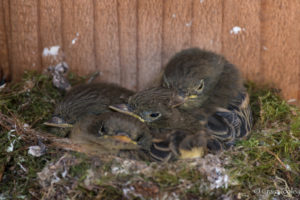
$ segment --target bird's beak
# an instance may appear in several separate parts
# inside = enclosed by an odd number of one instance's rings
[[[188,99],[193,99],[197,98],[197,95],[191,95],[186,98]]]
[[[131,143],[136,145],[137,143],[127,136],[123,135],[118,135],[114,136],[110,136],[113,138],[118,141],[126,143]]]
[[[71,128],[74,126],[71,124],[65,123],[59,124],[48,122],[44,122],[43,124],[47,126],[55,127],[62,128]]]
[[[185,94],[178,94],[174,96],[173,97],[171,103],[171,107],[174,108],[179,106],[183,104],[187,101],[188,97],[185,96]]]
[[[171,106],[174,108],[179,106],[183,104],[185,104],[186,101],[190,99],[194,99],[197,98],[197,95],[193,95],[187,96],[184,94],[180,94],[176,95],[173,99],[172,104]]]
[[[136,114],[132,112],[128,105],[124,104],[119,104],[117,105],[113,105],[108,107],[113,110],[124,114],[129,115],[138,119],[142,122],[143,122],[144,124],[145,120],[141,118],[141,117]]]
[[[59,118],[61,117],[53,116],[55,117],[51,117],[53,118],[47,122],[42,123],[45,124],[43,125],[49,126],[61,128],[71,128],[74,126],[71,124],[66,123],[63,119]]]

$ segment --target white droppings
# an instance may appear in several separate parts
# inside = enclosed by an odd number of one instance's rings
[[[46,46],[43,51],[43,56],[57,56],[60,48],[60,46],[54,46],[47,48]]]
[[[186,26],[189,27],[192,25],[192,21],[188,22],[190,23],[186,23]]]
[[[176,18],[176,14],[174,14],[176,13],[172,14],[172,18]]]
[[[200,0],[200,3],[203,3],[204,1],[205,0]]]
[[[9,131],[8,134],[8,140],[10,141],[10,145],[7,147],[6,151],[8,152],[12,152],[14,149],[14,145],[16,141],[16,136],[10,133],[15,132],[15,129],[13,129]],[[11,138],[14,137],[14,138],[12,141]]]
[[[23,126],[25,129],[29,127],[29,124],[25,123],[24,122]]]
[[[262,50],[267,50],[269,49],[265,46],[261,47],[264,49]]]
[[[78,39],[77,37],[72,40],[72,44],[75,44]]]
[[[78,39],[79,33],[77,31],[76,36],[72,41],[72,45],[74,45]]]
[[[6,152],[7,151],[8,152],[12,152],[14,148],[14,146],[15,140],[13,140],[7,148]]]
[[[245,31],[247,29],[243,28],[242,28],[238,26],[234,26],[230,31],[230,34],[239,34],[241,31]]]
[[[65,169],[62,173],[62,177],[65,178],[68,172],[67,168],[65,168]]]
[[[291,169],[290,165],[286,164],[285,166],[288,171],[291,171]]]
[[[2,84],[0,87],[0,92],[4,87],[5,89],[6,84],[7,83]]]
[[[28,151],[28,155],[29,154],[35,157],[39,157],[43,155],[44,154],[43,149],[39,146],[30,146]]]

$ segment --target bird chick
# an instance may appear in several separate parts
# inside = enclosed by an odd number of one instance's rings
[[[164,70],[162,86],[167,88],[174,89],[179,97],[181,97],[185,102],[180,107],[181,109],[192,110],[196,108],[203,108],[207,114],[211,114],[215,112],[216,107],[227,107],[231,100],[237,96],[240,91],[244,91],[243,81],[236,67],[227,61],[223,56],[197,48],[191,48],[182,51],[174,55],[167,64]]]
[[[149,130],[146,125],[142,123],[138,120],[130,116],[119,113],[108,112],[97,116],[93,115],[87,116],[83,118],[75,124],[70,135],[70,139],[75,143],[79,144],[85,148],[88,153],[100,155],[105,154],[111,154],[116,155],[121,152],[124,154],[125,152],[131,155],[136,154],[143,155],[148,152],[149,152],[152,138]]]
[[[151,88],[137,93],[130,97],[127,104],[111,105],[110,108],[116,111],[124,113],[135,117],[144,122],[152,128],[183,129],[185,129],[193,131],[197,131],[203,122],[202,119],[205,120],[205,113],[198,112],[198,118],[194,118],[193,116],[186,112],[182,110],[177,109],[176,106],[182,103],[176,99],[172,90],[159,87]]]
[[[57,127],[70,127],[70,124],[73,124],[82,118],[88,115],[98,115],[107,112],[111,111],[108,107],[108,105],[122,103],[124,103],[128,100],[126,99],[134,93],[131,91],[116,85],[107,83],[97,83],[93,84],[83,84],[76,86],[69,91],[61,102],[56,106],[52,119],[44,124]]]
[[[192,115],[196,115],[200,110],[209,116],[207,126],[217,138],[221,139],[228,147],[235,143],[237,139],[241,139],[249,136],[253,122],[251,110],[249,103],[249,98],[245,88],[244,88],[242,79],[238,70],[235,66],[227,61],[223,56],[197,48],[191,48],[182,51],[174,55],[166,65],[163,76],[162,86],[168,88],[175,90],[177,98],[181,98],[183,102],[178,109],[186,110]]]

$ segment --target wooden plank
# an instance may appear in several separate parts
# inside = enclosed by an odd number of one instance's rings
[[[240,1],[232,0],[224,1],[223,20],[223,32],[222,51],[225,56],[228,60],[236,65],[242,72],[245,78],[250,77],[255,81],[260,81],[263,77],[261,76],[260,59],[260,4],[261,4],[260,0],[246,0]]]
[[[61,2],[63,11],[62,16],[63,48],[65,55],[65,60],[68,64],[72,70],[82,75],[87,75],[87,74],[95,72],[96,69],[95,64],[94,39],[94,14],[93,1],[87,0],[74,1],[65,0]]]
[[[100,1],[95,1],[95,43],[96,59],[97,67],[101,72],[100,80],[113,83],[120,83],[120,67],[119,48],[118,25],[117,4],[117,0],[102,0]]]
[[[40,51],[42,56],[42,64],[43,68],[47,68],[52,65],[53,66],[57,64],[63,60],[62,45],[62,28],[61,13],[62,9],[60,0],[43,0],[39,2],[39,14],[40,18],[39,22],[40,40],[40,47],[41,47]],[[60,52],[56,55],[47,54],[47,51],[56,46],[59,47]]]
[[[137,42],[137,0],[118,0],[118,17],[119,31],[120,57],[121,79],[121,85],[129,89],[136,90],[137,88]]]
[[[16,80],[20,79],[25,69],[29,69],[40,70],[41,62],[39,54],[39,47],[38,40],[39,42],[38,31],[38,0],[10,0],[10,4],[11,42],[11,55],[12,53],[11,66],[13,71],[12,78]]]
[[[281,88],[283,96],[287,99],[299,99],[299,84],[300,50],[300,42],[299,38],[300,32],[300,22],[299,20],[300,16],[299,12],[300,8],[300,2],[291,0],[284,1],[278,0],[264,0],[262,6],[262,50],[261,57],[262,67],[260,72],[264,78],[264,82],[272,84],[273,86]]]
[[[9,30],[10,29],[6,29],[5,24],[5,17],[4,6],[3,2],[0,2],[0,48],[0,82],[2,78],[7,78],[9,75],[9,66],[8,47],[8,41],[7,34]]]
[[[222,11],[223,9],[222,4],[222,0],[193,0],[193,8],[192,31],[192,42],[193,46],[196,46],[219,53],[221,52],[222,44]]]
[[[159,75],[161,68],[162,59],[161,55],[162,49],[162,25],[163,5],[163,1],[159,0],[139,0],[138,3],[138,68],[139,66],[138,75],[138,91],[152,86],[153,79],[155,79]]]
[[[191,43],[191,38],[192,16],[192,0],[164,0],[163,28],[163,47],[162,64],[165,65],[173,54],[183,49],[190,47]]]

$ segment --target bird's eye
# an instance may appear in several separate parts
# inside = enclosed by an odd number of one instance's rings
[[[161,114],[159,113],[151,113],[149,116],[152,118],[157,118],[161,116]]]
[[[199,84],[196,88],[196,89],[197,92],[201,92],[203,90],[204,86],[204,82],[202,79]]]

